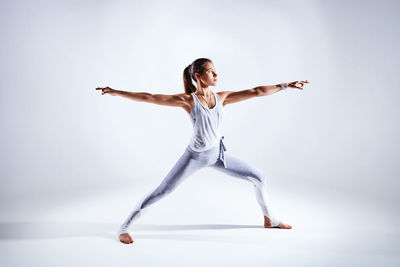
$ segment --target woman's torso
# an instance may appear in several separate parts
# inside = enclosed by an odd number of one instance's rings
[[[201,102],[200,97],[193,93],[191,95],[193,103],[192,107],[190,111],[190,118],[192,122],[193,126],[193,134],[189,144],[190,148],[195,151],[200,152],[210,149],[216,146],[222,136],[222,132],[223,106],[218,94],[211,91],[213,96],[210,102],[210,107],[204,105],[205,101]]]

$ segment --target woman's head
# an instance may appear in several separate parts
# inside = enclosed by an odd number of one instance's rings
[[[183,74],[183,78],[185,90],[186,95],[196,91],[196,86],[193,84],[192,79],[197,83],[195,84],[202,86],[202,87],[215,86],[217,81],[217,75],[213,64],[211,60],[206,58],[197,58],[193,63],[186,67]]]

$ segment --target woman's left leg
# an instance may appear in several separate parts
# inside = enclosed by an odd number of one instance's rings
[[[231,176],[241,178],[249,181],[253,183],[256,196],[258,202],[264,215],[269,218],[272,227],[278,226],[280,221],[274,217],[271,207],[271,202],[269,196],[267,192],[267,181],[266,176],[263,171],[262,171],[250,164],[245,162],[242,160],[225,152],[224,157],[226,168],[220,160],[209,166],[217,170],[225,173]]]

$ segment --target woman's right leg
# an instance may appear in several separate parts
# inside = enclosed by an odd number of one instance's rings
[[[192,174],[196,171],[206,166],[207,164],[206,162],[193,158],[190,153],[186,150],[169,172],[158,187],[142,199],[132,211],[127,218],[123,223],[120,228],[118,234],[128,233],[128,229],[130,224],[139,217],[142,210],[152,204],[159,200],[170,193],[186,178]]]
[[[226,168],[222,163],[218,161],[210,166],[217,170],[225,173],[231,176],[241,178],[249,181],[253,183],[256,197],[257,201],[260,206],[263,213],[265,217],[269,219],[273,227],[278,226],[280,222],[273,214],[271,208],[271,201],[266,187],[267,183],[267,179],[265,173],[251,164],[240,159],[230,154],[225,152],[224,156],[225,158]]]

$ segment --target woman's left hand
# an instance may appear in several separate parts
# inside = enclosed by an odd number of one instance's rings
[[[288,83],[287,82],[288,87],[295,88],[302,90],[303,90],[303,85],[306,83],[310,83],[306,80],[304,81],[296,81]]]

